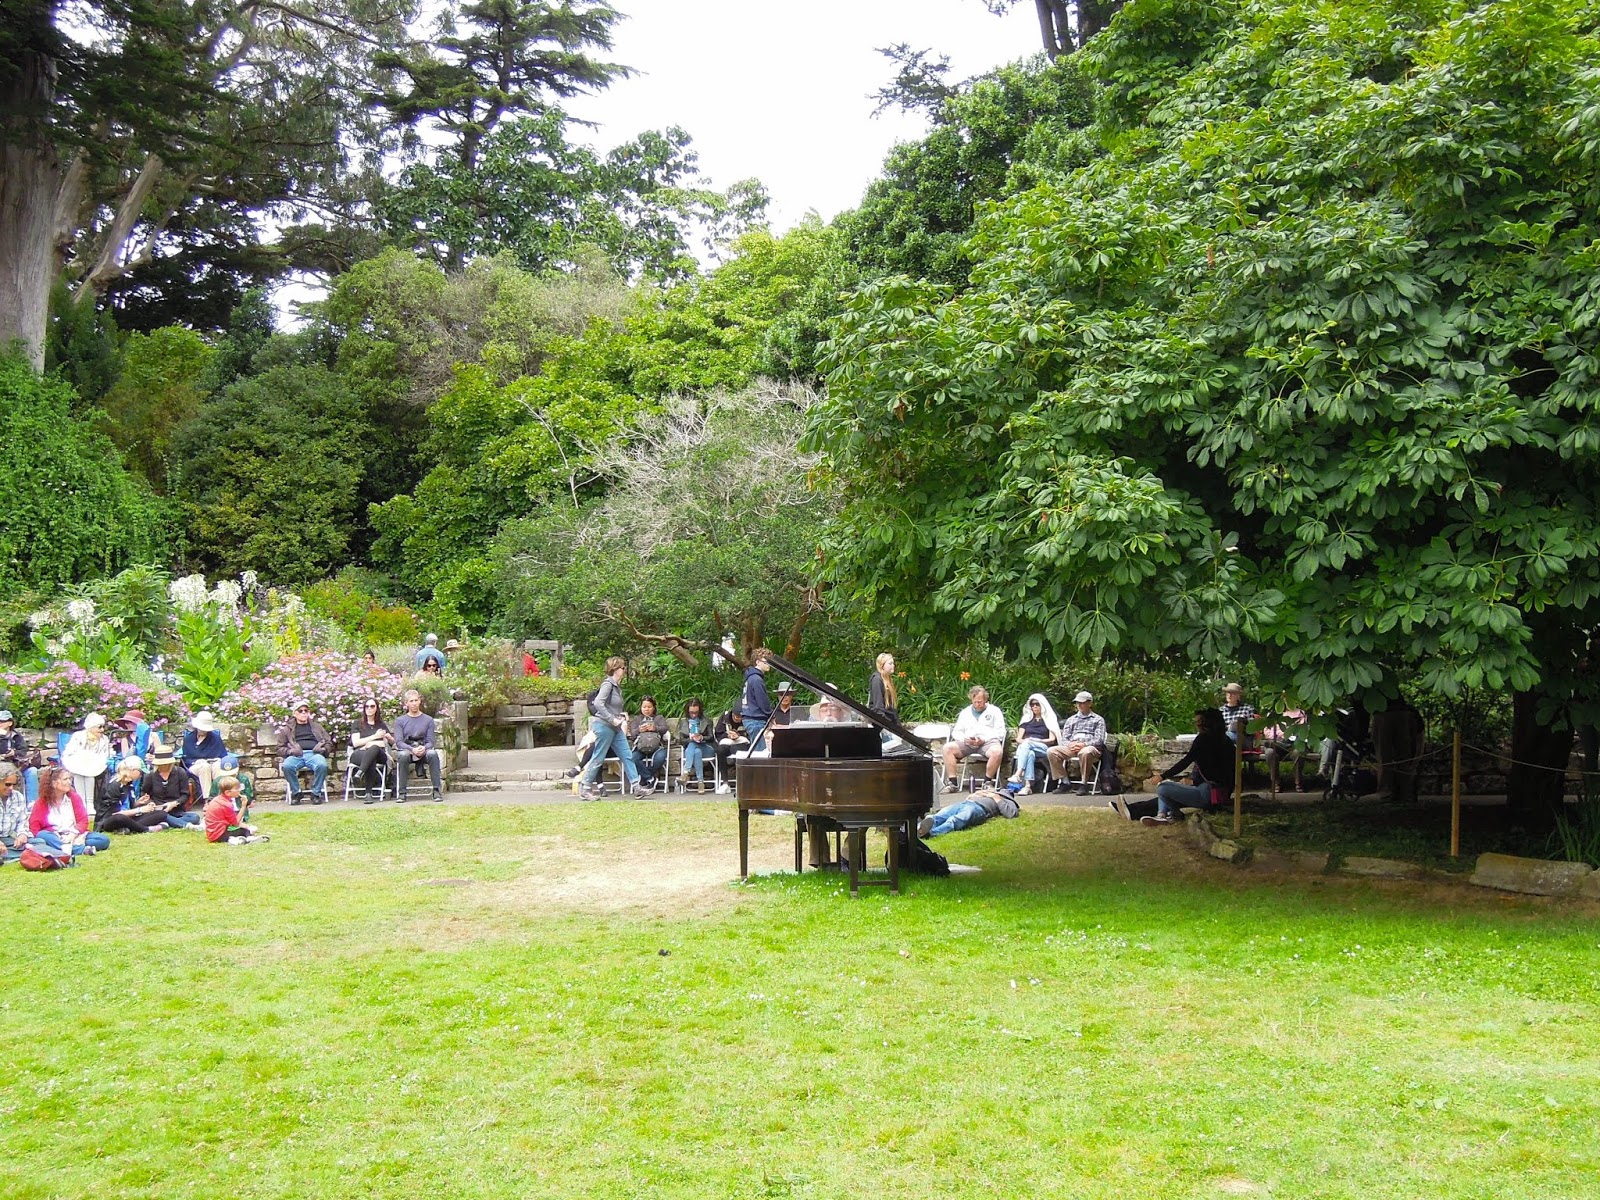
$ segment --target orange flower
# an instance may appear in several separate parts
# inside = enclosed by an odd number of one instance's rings
[[[897,678],[906,678],[906,671],[896,671]]]
[[[962,681],[966,681],[970,679],[970,673],[966,671],[962,671],[960,674],[960,678]]]
[[[908,685],[908,689],[911,693],[915,694],[917,690],[915,685]]]

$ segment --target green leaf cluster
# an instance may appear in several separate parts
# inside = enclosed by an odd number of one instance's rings
[[[1600,302],[1596,271],[1597,19],[1594,8],[1523,0],[1486,5],[1136,0],[1079,57],[1106,85],[1095,135],[1105,152],[1077,171],[1006,200],[978,225],[971,289],[955,297],[934,284],[889,277],[860,290],[831,348],[828,401],[814,413],[811,434],[847,498],[826,565],[847,602],[879,610],[912,635],[990,640],[1025,655],[1184,648],[1209,661],[1264,648],[1303,700],[1321,704],[1407,678],[1426,691],[1571,689],[1600,613],[1600,437],[1594,421]]]
[[[37,586],[48,590],[67,583],[109,575],[129,564],[159,560],[168,545],[165,507],[125,468],[113,444],[87,420],[73,415],[74,394],[68,385],[36,374],[24,358],[13,355],[0,358],[0,478],[6,482],[0,496],[0,590]]]

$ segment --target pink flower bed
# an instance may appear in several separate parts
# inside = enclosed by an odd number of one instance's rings
[[[404,680],[362,659],[330,652],[294,655],[273,663],[217,705],[220,717],[231,722],[279,724],[287,720],[294,700],[308,701],[313,717],[337,740],[343,740],[359,717],[364,699],[376,695],[388,721],[400,711],[399,699],[404,689]]]
[[[112,721],[130,708],[142,711],[153,728],[162,728],[170,724],[180,727],[186,722],[190,712],[179,695],[163,688],[145,687],[117,680],[109,671],[89,671],[70,661],[62,661],[41,672],[6,672],[0,675],[0,688],[5,694],[4,707],[12,710],[19,726],[30,728],[77,728],[88,713],[99,712]]]

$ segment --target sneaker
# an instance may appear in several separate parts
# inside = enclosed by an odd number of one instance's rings
[[[1151,816],[1145,816],[1140,818],[1140,824],[1147,826],[1157,826],[1168,825],[1174,823],[1174,818],[1166,814],[1159,814]]]
[[[94,846],[85,844],[81,853],[85,855],[92,856],[98,853],[98,849]]]
[[[1073,794],[1080,796],[1088,796],[1093,794],[1093,786],[1085,784],[1078,784],[1072,788]]]
[[[401,793],[396,798],[396,803],[401,804],[406,803],[408,798],[405,793]]]
[[[933,821],[931,816],[922,818],[918,823],[917,828],[917,836],[925,840],[930,834],[933,827]]]
[[[1015,774],[1007,778],[1007,782],[1013,784],[1022,784],[1025,782],[1019,774]]]
[[[436,803],[444,802],[441,790],[434,790],[432,794],[432,801]]]
[[[733,788],[729,785],[724,783],[717,786],[715,790],[715,794],[724,795],[732,794]]]
[[[947,780],[944,785],[943,789],[943,793],[948,794],[952,794],[959,791],[959,783],[954,780]]]
[[[370,789],[364,789],[362,795],[362,800],[363,804],[370,805],[376,803],[376,797]]]
[[[993,790],[997,790],[999,782],[998,777],[990,778],[986,777],[983,781],[982,788]]]
[[[578,798],[582,801],[592,801],[599,800],[603,793],[598,790],[592,785],[585,785],[578,790]]]
[[[298,806],[302,801],[303,797],[301,793],[297,792],[292,792],[289,798],[289,802],[290,806]]]
[[[651,786],[636,781],[628,791],[628,794],[636,798],[642,798],[650,795],[652,790]]]
[[[1034,793],[1030,782],[1024,781],[1021,785],[1020,789],[1015,793],[1019,796],[1030,796]]]
[[[248,843],[268,842],[271,840],[270,835],[262,834],[254,834],[242,839],[243,842]]]
[[[1122,797],[1118,796],[1107,802],[1107,807],[1114,811],[1125,820],[1131,820],[1132,818],[1125,801]]]

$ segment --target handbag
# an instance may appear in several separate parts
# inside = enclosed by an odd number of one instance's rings
[[[36,848],[31,843],[23,849],[19,859],[19,865],[26,871],[48,871],[73,865],[73,859],[70,853],[59,856]]]

